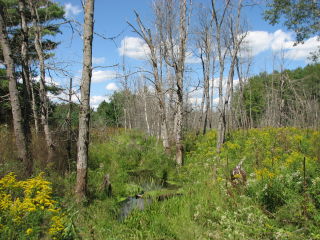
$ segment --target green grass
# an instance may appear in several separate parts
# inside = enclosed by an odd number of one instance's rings
[[[72,194],[76,174],[71,173],[64,177],[52,176],[57,198],[62,204],[70,219],[69,227],[74,228],[74,237],[80,239],[182,239],[316,239],[320,239],[320,132],[306,129],[288,128],[266,128],[231,132],[219,156],[216,152],[216,134],[213,130],[204,136],[196,137],[188,134],[185,141],[187,151],[184,166],[176,169],[173,157],[166,155],[156,139],[137,132],[121,132],[99,141],[93,141],[90,147],[89,178],[89,198],[86,204],[79,206],[74,203]],[[135,210],[123,221],[118,220],[122,200],[139,193],[145,191],[144,196],[155,200],[142,211]],[[243,167],[247,174],[247,183],[243,186],[232,186],[230,182],[230,171],[244,158]],[[110,174],[113,191],[112,197],[108,197],[100,189],[103,177],[106,173]],[[168,199],[161,201],[156,200],[160,195],[169,195]],[[168,183],[169,189],[162,188],[164,182]]]
[[[79,210],[76,223],[80,235],[85,239],[92,237],[96,239],[320,239],[320,228],[319,197],[320,189],[319,168],[319,132],[292,128],[268,128],[233,132],[224,145],[220,155],[216,155],[215,142],[216,135],[214,131],[196,139],[191,134],[186,140],[187,149],[185,165],[180,169],[175,169],[172,158],[167,157],[155,140],[140,133],[121,134],[106,142],[92,145],[90,152],[91,159],[89,179],[91,191],[95,193],[104,173],[108,172],[111,176],[114,190],[113,198],[105,198],[97,193],[89,204]],[[122,222],[118,222],[119,201],[142,190],[146,190],[145,196],[156,199],[157,195],[165,194],[171,191],[183,194],[171,197],[163,201],[155,201],[143,211],[134,211]],[[232,187],[229,178],[229,171],[239,163],[245,157],[243,166],[247,173],[248,180],[246,186]],[[178,186],[174,191],[157,189],[165,172],[169,181]],[[306,177],[304,183],[303,162],[306,158]],[[146,187],[148,181],[151,187]]]

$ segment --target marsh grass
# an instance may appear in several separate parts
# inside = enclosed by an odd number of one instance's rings
[[[233,132],[224,146],[220,155],[216,155],[215,144],[216,133],[212,131],[205,136],[195,137],[191,135],[186,138],[187,153],[185,166],[180,169],[173,169],[172,159],[164,154],[154,139],[150,139],[139,133],[121,134],[109,142],[91,146],[91,155],[94,166],[91,179],[92,184],[99,182],[105,172],[110,172],[115,189],[113,198],[94,200],[86,210],[90,209],[90,213],[80,214],[94,220],[93,226],[96,239],[319,239],[319,186],[319,167],[317,159],[319,132],[292,128],[267,128]],[[180,187],[178,196],[174,196],[164,201],[155,201],[143,211],[133,211],[122,223],[117,220],[120,200],[140,191],[143,181],[160,182],[164,171],[168,171],[168,182],[173,182]],[[243,159],[248,178],[246,186],[231,187],[229,171]],[[80,223],[83,236],[89,236],[90,228]],[[307,172],[303,172],[303,157],[306,157]],[[149,196],[160,191],[151,191]],[[141,179],[132,173],[140,174]],[[304,173],[306,175],[305,184],[303,179]],[[88,218],[85,222],[91,222]]]
[[[265,128],[231,132],[219,156],[215,149],[216,134],[213,130],[202,136],[188,135],[185,140],[186,152],[185,165],[179,169],[175,167],[173,157],[166,154],[156,139],[136,131],[125,132],[121,130],[106,134],[93,132],[92,141],[90,146],[89,177],[88,187],[89,191],[89,200],[83,205],[76,205],[73,198],[75,171],[50,174],[49,179],[53,184],[53,194],[63,207],[67,214],[73,239],[82,239],[221,239],[320,239],[320,203],[319,152],[320,132],[314,130],[291,128]],[[144,197],[154,199],[143,211],[133,210],[125,220],[119,221],[122,201],[144,191]],[[245,185],[232,186],[230,182],[230,171],[244,158],[243,167],[247,174],[247,181]],[[110,176],[112,187],[112,196],[108,197],[101,189],[102,179],[107,172]],[[159,195],[171,195],[163,201],[157,201]]]

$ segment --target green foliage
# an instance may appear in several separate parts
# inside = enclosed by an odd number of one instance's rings
[[[275,25],[284,19],[284,24],[289,30],[293,30],[296,34],[296,43],[302,43],[310,37],[317,36],[319,39],[320,35],[319,17],[320,13],[320,5],[319,1],[311,0],[301,0],[297,1],[291,0],[271,0],[267,5],[267,9],[264,13],[265,20],[267,20],[270,24]],[[310,59],[314,62],[318,62],[320,55],[320,48],[319,45],[317,51],[310,52]]]
[[[107,142],[92,144],[90,148],[90,158],[89,165],[90,169],[89,176],[92,176],[92,180],[88,182],[93,185],[93,189],[99,188],[103,178],[106,173],[110,173],[110,178],[114,189],[113,193],[119,200],[139,193],[143,189],[147,187],[146,185],[152,183],[161,184],[163,173],[172,171],[174,163],[164,152],[161,146],[156,143],[156,139],[148,137],[138,132],[131,132],[127,134],[123,133],[112,138]]]
[[[245,111],[249,120],[251,116],[253,126],[257,127],[265,117],[267,106],[274,103],[270,103],[273,94],[274,98],[281,99],[283,107],[283,120],[282,125],[286,126],[290,126],[292,119],[296,119],[296,114],[299,113],[301,108],[305,108],[304,106],[300,106],[301,101],[310,101],[312,100],[320,103],[320,64],[314,64],[312,65],[308,65],[303,68],[298,68],[294,70],[287,70],[282,73],[277,72],[271,73],[273,74],[262,73],[249,79],[244,87],[243,98]],[[238,103],[238,99],[240,96],[240,91],[238,88],[234,94],[235,99],[234,103]]]
[[[249,83],[245,86],[244,91],[244,95],[246,112],[250,114],[251,112],[252,120],[256,123],[261,117],[265,111],[266,101],[265,94],[266,96],[266,82],[271,79],[270,78],[266,73],[263,73],[258,76],[249,79]]]
[[[0,102],[0,123],[5,123],[9,122],[11,114],[11,107],[9,102],[9,98],[8,91],[9,93],[8,85],[8,81],[6,77],[6,72],[4,69],[0,69],[0,96],[2,96]]]
[[[50,117],[50,121],[54,124],[59,126],[63,125],[64,122],[65,124],[66,119],[69,109],[69,104],[61,103],[56,103],[52,105],[52,113]],[[75,129],[78,127],[79,109],[79,105],[74,103],[72,103],[72,107],[71,122],[72,128]]]
[[[108,136],[102,138],[93,132],[89,157],[89,201],[83,206],[76,205],[72,200],[76,173],[72,172],[62,177],[51,174],[55,198],[61,203],[66,214],[65,221],[65,231],[69,233],[65,238],[75,236],[84,239],[227,239],[320,239],[320,213],[319,146],[320,132],[308,129],[290,128],[265,128],[235,131],[231,132],[219,155],[216,152],[216,131],[210,131],[204,136],[188,136],[186,140],[189,150],[186,154],[185,165],[179,169],[175,168],[173,159],[166,155],[156,139],[135,131],[108,133],[99,130],[99,134]],[[143,198],[152,201],[143,211],[134,209],[124,221],[119,220],[123,200],[133,196],[144,191]],[[246,185],[231,186],[230,171],[244,158],[242,167],[247,173]],[[102,181],[107,172],[110,176],[112,187],[112,196],[107,196],[101,187]],[[159,196],[166,196],[159,201]],[[304,172],[304,158],[306,167]]]
[[[92,202],[78,213],[79,234],[84,238],[109,239],[307,239],[317,239],[320,233],[319,228],[320,211],[319,206],[319,164],[317,156],[320,132],[293,128],[266,128],[232,132],[223,146],[221,154],[217,155],[215,146],[216,131],[210,131],[204,136],[197,137],[190,135],[185,139],[189,151],[186,156],[185,165],[177,170],[173,169],[173,161],[167,157],[153,139],[136,132],[121,133],[105,142],[92,144],[90,150],[90,162],[89,183],[92,194],[96,194]],[[145,191],[144,198],[154,200],[143,211],[135,210],[122,223],[117,220],[121,206],[119,202],[142,191]],[[230,182],[230,171],[244,158],[243,167],[247,173],[247,185],[233,187]],[[98,190],[104,174],[109,172],[113,188],[113,197],[107,198]],[[168,181],[180,187],[179,191],[158,187],[164,171],[168,171]],[[157,197],[163,195],[171,196],[163,201],[157,201]],[[306,162],[306,172],[303,171],[303,160],[305,156]]]
[[[310,0],[297,1],[289,0],[273,0],[268,3],[268,8],[265,12],[265,19],[270,23],[274,25],[284,18],[284,23],[287,28],[296,32],[297,36],[297,42],[302,42],[311,36],[315,35],[320,36],[319,17],[319,13],[320,5],[318,1]]]
[[[112,127],[121,127],[122,120],[124,115],[124,110],[125,102],[128,101],[134,97],[130,92],[126,91],[122,91],[118,92],[114,92],[112,96],[110,97],[110,101],[108,102],[104,101],[98,106],[97,111],[93,113],[93,123],[96,125]]]
[[[49,39],[48,36],[54,36],[61,32],[59,29],[60,25],[56,22],[64,18],[64,11],[63,7],[56,3],[50,0],[46,1],[35,1],[34,3],[37,9],[42,31],[41,33],[42,39],[42,47],[46,58],[50,57],[54,54],[49,52],[54,49],[58,46],[58,42],[55,42]],[[10,46],[13,53],[13,57],[16,64],[21,65],[21,56],[20,49],[22,38],[21,39],[20,17],[18,5],[18,0],[1,0],[0,4],[4,6],[5,12],[6,22],[8,29]],[[29,58],[32,59],[37,60],[37,56],[34,44],[34,30],[31,26],[32,20],[30,10],[27,5],[25,12],[26,19],[29,26]],[[0,50],[0,59],[3,60],[2,52]]]

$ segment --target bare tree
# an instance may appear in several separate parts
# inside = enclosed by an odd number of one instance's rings
[[[145,80],[144,82],[142,94],[143,96],[144,108],[145,120],[147,127],[147,132],[149,136],[151,134],[149,122],[148,118],[147,103],[147,96],[148,92]]]
[[[249,120],[247,116],[247,112],[245,104],[245,97],[244,92],[245,84],[246,84],[249,77],[249,73],[251,65],[251,60],[252,60],[250,56],[241,56],[241,58],[237,57],[236,62],[236,69],[239,80],[239,94],[237,98],[238,102],[233,104],[237,104],[236,109],[236,113],[235,113],[238,118],[239,124],[238,122],[238,127],[244,128],[245,129],[249,128]]]
[[[92,45],[93,37],[94,15],[94,0],[86,0],[84,7],[85,14],[84,25],[83,42],[84,40],[83,61],[82,77],[81,88],[81,99],[80,103],[79,124],[78,148],[77,159],[77,177],[75,191],[76,197],[78,202],[82,201],[86,197],[87,181],[87,166],[88,158],[89,136],[90,107],[90,91],[92,72]]]
[[[4,59],[4,62],[6,66],[6,73],[9,80],[9,90],[13,119],[13,123],[16,140],[17,149],[19,157],[24,164],[25,168],[25,175],[29,177],[32,173],[33,163],[27,139],[26,138],[26,134],[23,127],[23,121],[20,103],[19,100],[19,93],[17,87],[17,82],[15,76],[15,68],[13,59],[12,54],[9,43],[8,36],[6,29],[6,24],[4,11],[2,3],[0,6],[0,41]]]
[[[139,15],[135,11],[136,17],[136,21],[140,29],[135,28],[132,24],[128,23],[132,28],[147,44],[150,51],[149,58],[152,66],[152,70],[153,80],[149,79],[154,85],[156,92],[159,106],[161,131],[161,135],[163,146],[167,151],[169,148],[168,131],[166,113],[165,95],[164,94],[162,80],[162,74],[158,73],[161,71],[162,55],[162,48],[156,45],[156,43],[150,29],[147,29],[140,19]]]
[[[217,151],[220,152],[222,145],[225,140],[225,135],[228,128],[228,123],[233,122],[232,111],[231,107],[232,105],[233,87],[234,89],[233,83],[236,65],[241,45],[246,35],[242,28],[241,15],[243,7],[242,0],[238,0],[236,5],[235,1],[227,0],[222,7],[219,12],[216,7],[216,0],[211,0],[212,12],[212,16],[215,27],[215,35],[216,47],[219,64],[219,100],[218,111],[219,117],[218,124],[218,128]],[[224,95],[223,90],[223,82],[227,55],[230,60],[227,80],[226,85],[226,91]]]
[[[187,26],[189,22],[187,18],[187,0],[179,0],[179,14],[175,12],[175,1],[171,0],[166,1],[162,1],[158,9],[161,14],[156,15],[162,18],[159,20],[163,23],[158,28],[163,46],[164,46],[164,58],[166,63],[174,69],[175,77],[176,97],[177,95],[175,118],[175,128],[176,160],[176,164],[180,167],[183,163],[183,152],[184,150],[182,141],[183,139],[183,122],[184,84],[185,63],[186,55],[187,33]],[[178,24],[176,20],[177,14],[179,17]],[[178,31],[174,28],[178,25]],[[177,34],[174,34],[176,30]]]
[[[230,126],[234,126],[234,114],[232,106],[233,100],[233,91],[234,87],[233,84],[235,72],[237,64],[239,57],[240,48],[244,40],[248,33],[243,29],[244,25],[241,20],[241,14],[243,6],[243,0],[238,0],[238,4],[235,8],[235,14],[231,13],[228,19],[228,23],[230,38],[230,44],[227,45],[229,50],[230,62],[227,84],[226,94],[223,108],[226,113],[225,114],[227,118],[227,122],[229,125],[228,131],[230,128]]]
[[[224,36],[223,27],[224,29],[226,15],[230,5],[231,0],[226,0],[223,6],[221,14],[217,11],[216,4],[216,0],[211,0],[211,5],[212,15],[213,21],[215,25],[215,40],[216,48],[219,64],[219,84],[218,91],[219,97],[218,110],[219,118],[218,123],[217,146],[217,151],[220,152],[223,143],[225,139],[226,123],[226,117],[224,108],[223,95],[223,85],[225,66],[225,61],[227,54],[227,47],[222,44],[224,44],[223,40]]]
[[[213,52],[213,46],[212,37],[213,33],[212,18],[209,18],[208,14],[206,10],[199,11],[199,30],[197,38],[198,38],[197,43],[197,47],[200,51],[200,56],[202,68],[203,76],[203,92],[201,105],[200,110],[200,116],[199,123],[201,127],[197,131],[198,134],[201,128],[203,133],[205,135],[208,121],[208,117],[210,106],[210,79],[212,66]],[[204,108],[205,105],[205,110]]]

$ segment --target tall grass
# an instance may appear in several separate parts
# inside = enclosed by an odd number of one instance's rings
[[[90,234],[94,234],[95,239],[320,239],[319,224],[319,164],[317,155],[320,132],[291,128],[267,128],[233,132],[224,146],[220,155],[216,155],[215,144],[216,133],[213,131],[202,137],[196,138],[189,136],[186,141],[189,151],[186,156],[186,164],[181,169],[175,170],[171,159],[162,152],[161,147],[156,145],[156,141],[139,133],[121,134],[110,142],[93,145],[91,149],[91,171],[90,176],[92,187],[101,181],[104,172],[110,172],[114,188],[114,197],[109,199],[96,199],[84,209],[85,213],[79,213],[80,219],[81,234],[89,238]],[[139,191],[143,181],[159,181],[164,170],[169,172],[169,180],[180,186],[179,195],[160,202],[156,201],[143,211],[135,211],[122,223],[116,219],[120,207],[118,201]],[[247,185],[233,187],[230,182],[229,171],[245,158],[243,167],[247,173]],[[303,169],[303,159],[306,159],[306,170]],[[135,177],[133,173],[142,174]],[[91,224],[81,224],[83,222]]]
[[[76,173],[72,171],[63,176],[51,175],[56,198],[64,208],[69,218],[69,225],[75,228],[75,238],[92,239],[252,239],[320,239],[320,162],[319,157],[320,145],[320,132],[306,129],[288,128],[265,128],[231,132],[219,155],[215,149],[216,137],[215,131],[210,131],[204,136],[187,135],[185,142],[187,151],[184,166],[176,169],[173,157],[166,154],[156,139],[135,131],[124,132],[120,130],[106,135],[93,133],[89,157],[89,201],[83,206],[75,205],[73,199],[73,187]],[[124,221],[119,221],[121,202],[129,196],[133,196],[144,191],[144,197],[154,199],[153,204],[146,206],[144,211],[134,210]],[[233,186],[230,181],[230,171],[243,159],[243,168],[247,174],[247,184]],[[108,197],[101,188],[104,174],[109,174],[112,186],[112,196]],[[163,201],[157,201],[157,196],[169,193],[170,197]],[[162,189],[168,185],[171,189]]]

